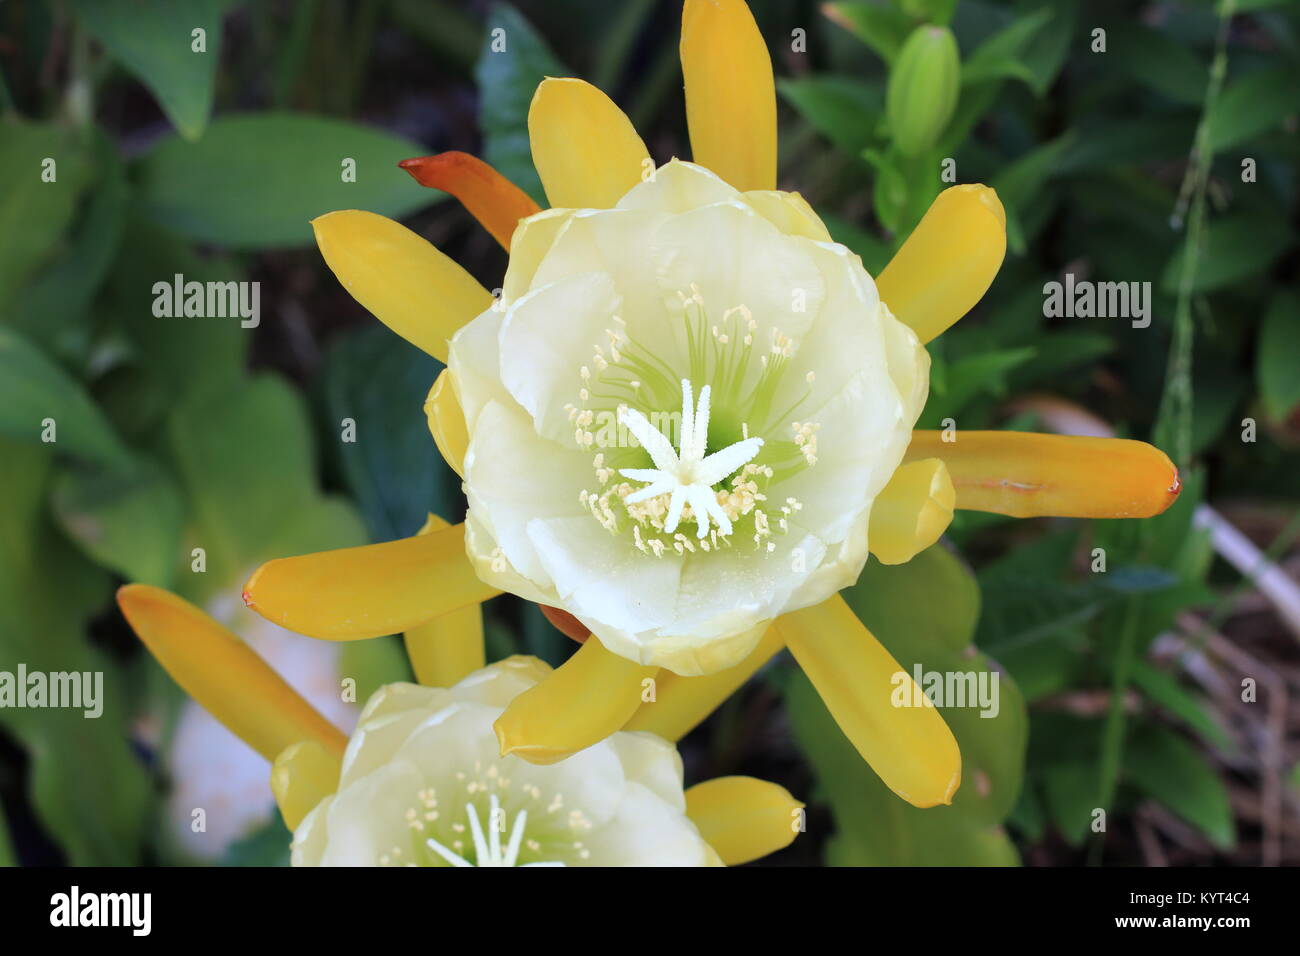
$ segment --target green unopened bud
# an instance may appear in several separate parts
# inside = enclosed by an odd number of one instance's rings
[[[904,156],[916,156],[933,146],[949,123],[956,106],[960,83],[960,56],[954,36],[946,27],[924,25],[916,29],[906,40],[890,72],[886,100],[887,119],[895,145]]]

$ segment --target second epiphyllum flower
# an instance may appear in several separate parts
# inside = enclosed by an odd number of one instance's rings
[[[673,161],[606,210],[555,210],[524,220],[516,232],[502,300],[459,331],[451,343],[449,364],[470,438],[462,466],[469,505],[465,544],[481,578],[494,586],[572,613],[611,651],[630,660],[685,675],[708,674],[740,663],[779,614],[820,602],[855,580],[865,562],[871,505],[902,459],[927,393],[929,359],[913,332],[888,313],[858,258],[832,241],[799,197],[775,192],[740,193],[703,168]]]
[[[350,640],[424,627],[506,590],[555,609],[584,645],[562,667],[513,701],[495,723],[501,749],[535,763],[556,762],[622,729],[649,730],[677,740],[781,649],[788,646],[849,739],[893,791],[920,807],[949,802],[962,777],[957,744],[935,707],[892,707],[900,666],[835,592],[855,581],[869,553],[884,563],[903,563],[939,539],[957,507],[1021,516],[1142,517],[1163,511],[1178,493],[1177,473],[1162,452],[1139,442],[991,432],[912,432],[927,397],[929,360],[924,345],[962,317],[986,292],[1005,255],[1005,214],[993,190],[975,184],[945,190],[875,282],[799,196],[776,187],[776,104],[768,51],[743,0],[686,0],[681,48],[693,161],[656,166],[626,116],[600,91],[577,79],[548,79],[539,86],[528,116],[533,160],[554,209],[544,210],[483,162],[454,152],[402,163],[421,183],[451,191],[511,253],[499,300],[422,238],[383,217],[357,211],[330,212],[313,223],[323,258],[355,298],[395,331],[449,365],[429,392],[426,411],[437,447],[463,480],[470,507],[465,524],[390,543],[273,561],[249,579],[244,599],[274,622],[319,638]],[[642,687],[652,677],[658,690],[643,701]]]
[[[697,866],[722,863],[687,814],[680,758],[672,745],[652,734],[620,732],[560,763],[538,767],[515,756],[500,757],[492,724],[512,699],[547,676],[551,668],[534,658],[514,657],[480,670],[448,689],[394,683],[381,689],[368,701],[341,763],[337,792],[322,799],[296,828],[293,845],[294,865],[606,866],[619,864]]]
[[[408,654],[422,684],[387,684],[370,696],[350,740],[320,715],[238,637],[197,608],[167,590],[131,584],[118,591],[118,603],[134,630],[176,682],[248,745],[273,762],[270,783],[286,824],[293,830],[292,863],[313,866],[710,866],[748,862],[787,846],[802,828],[801,806],[783,787],[750,777],[721,777],[683,790],[683,765],[673,745],[651,732],[619,732],[565,760],[542,766],[499,752],[493,724],[512,701],[552,675],[549,665],[520,655],[482,668],[483,645],[477,612],[407,637]]]

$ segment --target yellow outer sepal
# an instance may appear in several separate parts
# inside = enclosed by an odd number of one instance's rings
[[[296,829],[303,818],[325,798],[336,791],[341,771],[341,760],[338,754],[322,746],[319,742],[308,740],[291,745],[280,753],[273,762],[270,780],[272,789],[286,826],[291,830]]]
[[[404,640],[409,660],[419,683],[426,686],[449,687],[485,665],[485,653],[481,605],[472,604],[407,630]],[[431,513],[419,534],[429,534],[451,527],[443,518]]]
[[[492,305],[492,296],[466,271],[413,231],[384,216],[357,210],[343,210],[322,215],[311,222],[320,252],[331,270],[354,299],[398,335],[445,363],[448,355],[448,342],[458,329]]]
[[[686,677],[665,671],[658,677],[655,700],[643,703],[623,729],[630,731],[648,731],[673,742],[681,739],[715,710],[783,647],[783,640],[777,628],[769,627],[757,647],[739,664],[709,675]]]
[[[743,0],[685,0],[680,48],[685,87],[686,107],[693,161],[710,169],[739,191],[770,190],[776,187],[777,139],[775,86],[770,56],[749,8]]]
[[[915,430],[904,460],[936,457],[944,461],[955,488],[955,505],[957,509],[983,511],[1021,517],[1143,518],[1161,513],[1175,501],[1181,488],[1178,471],[1168,457],[1156,447],[1134,440],[1001,431],[955,431],[946,442],[944,432]]]
[[[931,341],[963,316],[979,301],[990,286],[1004,259],[1006,244],[1005,212],[994,190],[981,184],[953,186],[941,192],[914,230],[875,281],[881,299],[898,319],[912,328],[923,343]]]
[[[117,602],[131,627],[163,667],[188,694],[244,742],[271,761],[287,747],[304,740],[314,740],[326,750],[341,756],[347,742],[346,737],[292,688],[242,640],[192,604],[171,593],[152,586],[133,584],[118,589]]]
[[[442,369],[429,392],[424,407],[429,428],[436,446],[449,466],[463,479],[464,459],[469,440],[463,411],[459,402],[450,369]]]
[[[907,463],[898,468],[872,506],[868,536],[870,551],[883,564],[903,564],[936,542],[951,523],[955,501],[954,487],[942,459],[932,458]]]
[[[650,170],[649,153],[629,119],[600,89],[576,78],[547,78],[538,86],[529,110],[528,127],[533,161],[553,208],[610,208]]]
[[[861,755],[889,788],[912,805],[923,808],[950,803],[961,781],[961,758],[956,740],[940,714],[892,656],[866,628],[838,594],[819,605],[784,615],[776,621],[789,649],[818,692],[836,722]],[[915,706],[896,706],[896,700],[922,703]]]
[[[564,664],[539,683],[514,699],[494,724],[502,756],[513,753],[533,764],[551,764],[596,743],[622,728],[642,702],[643,681],[656,677],[657,668],[639,665],[605,649],[593,634]]]
[[[256,569],[244,588],[244,603],[273,623],[306,635],[327,640],[357,640],[401,632],[458,609],[483,602],[499,592],[479,579],[465,552],[463,523],[435,532],[379,544],[335,550],[273,560]]]
[[[686,790],[687,814],[726,865],[737,865],[766,856],[789,845],[801,830],[801,812],[804,805],[779,785],[751,777],[729,776],[703,782]]]

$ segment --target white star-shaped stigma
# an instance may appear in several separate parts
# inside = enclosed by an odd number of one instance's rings
[[[650,423],[640,411],[624,407],[620,409],[619,417],[649,454],[656,468],[650,469],[620,469],[621,476],[648,484],[625,499],[626,504],[635,504],[665,493],[671,493],[664,531],[671,534],[677,529],[684,505],[689,504],[696,518],[699,539],[708,537],[710,517],[724,536],[732,532],[731,521],[719,504],[712,486],[723,480],[753,459],[764,443],[759,437],[746,438],[705,457],[710,409],[710,386],[701,388],[698,404],[693,410],[691,381],[682,379],[683,406],[680,433],[680,454],[674,451],[670,440]]]

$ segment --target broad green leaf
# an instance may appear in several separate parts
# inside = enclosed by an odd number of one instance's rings
[[[47,443],[60,453],[109,468],[124,468],[130,465],[130,453],[79,383],[59,366],[44,356],[41,351],[12,331],[0,328],[0,433],[31,443]]]
[[[842,149],[857,155],[877,141],[876,130],[882,114],[883,93],[880,85],[849,77],[816,75],[800,78],[778,80],[778,91],[813,127]]]
[[[400,160],[428,152],[422,145],[381,131],[339,119],[282,112],[227,115],[214,121],[200,141],[191,144],[174,135],[160,143],[138,164],[143,207],[153,219],[186,237],[233,248],[258,249],[311,245],[313,240],[309,220],[333,210],[356,208],[396,218],[443,198],[445,194],[418,186],[396,165]],[[347,180],[355,164],[355,181]]]
[[[169,423],[170,443],[181,481],[191,503],[192,525],[185,553],[198,546],[205,549],[207,569],[204,575],[181,574],[180,583],[203,594],[237,585],[257,563],[286,554],[286,540],[303,538],[303,522],[319,499],[309,421],[301,400],[285,383],[267,375],[189,400],[175,410]],[[330,546],[316,540],[298,553]],[[332,546],[342,547],[357,543],[356,539],[340,541]]]
[[[52,507],[55,518],[66,535],[94,561],[121,574],[131,581],[165,587],[170,584],[177,562],[184,511],[183,501],[173,478],[153,462],[139,458],[130,470],[109,473],[101,470],[74,466],[61,469],[55,476],[52,488]]]
[[[0,195],[0,309],[6,305],[26,279],[51,256],[74,216],[79,198],[89,182],[91,172],[88,144],[78,139],[73,132],[52,126],[20,122],[0,118],[0,182],[5,183]]]
[[[221,17],[229,0],[73,0],[73,10],[81,21],[117,61],[147,86],[183,137],[194,141],[202,135],[212,108],[215,72],[219,61],[222,33]]]
[[[532,160],[527,127],[528,110],[537,87],[545,77],[563,77],[574,75],[562,65],[541,36],[517,10],[504,2],[493,6],[487,25],[486,35],[474,73],[480,96],[480,126],[483,134],[485,160],[504,176],[545,206],[545,195]]]
[[[1235,843],[1235,827],[1227,790],[1217,772],[1194,746],[1177,734],[1157,725],[1147,724],[1135,729],[1125,749],[1124,773],[1129,781],[1201,831],[1220,849],[1230,849]]]
[[[877,637],[914,632],[935,645],[951,651],[964,652],[972,642],[980,612],[980,592],[975,578],[958,557],[945,546],[938,544],[923,551],[904,566],[885,566],[874,560],[870,561],[856,584],[843,593],[857,614]]]
[[[1297,74],[1290,66],[1254,71],[1228,83],[1220,95],[1209,118],[1209,145],[1212,152],[1221,152],[1242,144],[1279,126],[1285,118],[1297,112]]]
[[[338,463],[346,489],[353,494],[375,540],[388,540],[413,534],[423,525],[430,510],[449,520],[456,520],[465,508],[459,479],[443,461],[431,437],[422,405],[430,387],[442,367],[440,363],[375,323],[338,339],[326,357],[322,377],[324,427],[321,434],[327,460]]]
[[[1264,315],[1256,347],[1256,381],[1267,415],[1276,420],[1285,420],[1300,402],[1300,376],[1297,372],[1297,361],[1300,357],[1300,300],[1292,292],[1281,292],[1274,297]]]
[[[787,676],[785,698],[795,736],[811,765],[833,814],[836,832],[827,844],[826,863],[836,866],[992,866],[1018,865],[1018,853],[999,825],[980,823],[954,805],[921,810],[909,805],[886,788],[839,729],[805,675],[796,671]]]
[[[120,251],[106,286],[105,305],[131,347],[136,369],[166,395],[168,409],[187,396],[230,385],[242,375],[249,345],[257,330],[243,327],[237,317],[161,317],[154,315],[154,286],[157,281],[172,282],[178,273],[187,281],[234,283],[246,279],[242,266],[230,256],[199,256],[184,239],[138,217],[128,222]],[[136,401],[126,408],[121,428],[130,429],[130,417],[141,418],[140,404]]]
[[[87,642],[83,627],[109,597],[109,576],[86,560],[54,531],[44,513],[43,504],[53,460],[49,449],[0,439],[0,460],[5,461],[5,520],[0,523],[0,662],[25,664],[28,671],[103,674],[97,701],[102,709],[98,717],[85,716],[87,708],[0,708],[0,721],[30,756],[29,797],[41,823],[73,866],[139,864],[151,787],[143,765],[128,744],[130,715],[123,706],[130,696],[117,663]]]

